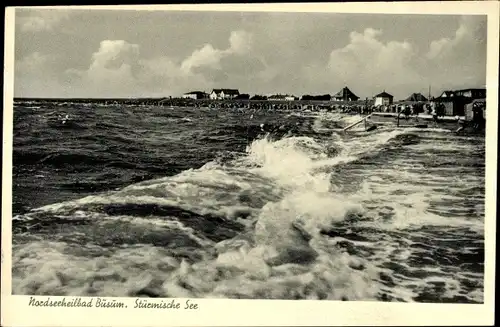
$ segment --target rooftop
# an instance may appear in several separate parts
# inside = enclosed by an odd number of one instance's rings
[[[405,100],[408,101],[427,101],[427,98],[420,93],[413,93]]]
[[[198,94],[196,95],[201,94],[205,94],[205,92],[201,91],[193,91],[185,93],[186,95],[189,94]]]
[[[236,89],[228,89],[222,88],[224,89],[213,89],[213,92],[217,93],[221,93],[222,92],[226,94],[239,94],[239,91]]]
[[[354,97],[358,98],[347,86],[343,88],[340,91],[333,95],[333,97],[338,98],[350,97]]]
[[[394,97],[390,94],[384,91],[383,92],[376,95],[375,97],[387,97],[392,98]]]

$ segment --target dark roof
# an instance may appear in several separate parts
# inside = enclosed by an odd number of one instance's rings
[[[205,92],[199,91],[192,91],[184,94],[195,94],[197,95],[202,94],[206,94]]]
[[[486,91],[486,88],[466,88],[468,89],[464,89],[456,90],[455,92],[473,91]]]
[[[384,91],[381,93],[376,95],[375,97],[387,97],[392,98],[394,97],[390,94]]]
[[[357,97],[347,86],[343,88],[332,97],[336,98],[340,98],[344,99],[349,98],[354,98],[359,99],[358,95]]]
[[[454,94],[454,92],[449,90],[446,90],[442,92],[440,96],[441,98],[443,95],[447,97],[452,97]]]
[[[239,91],[236,89],[213,89],[213,92],[218,93],[224,92],[226,94],[239,94]]]
[[[420,93],[413,93],[405,100],[408,101],[427,101],[427,98]]]
[[[442,96],[434,98],[431,100],[438,102],[460,102],[467,101],[468,98],[461,95],[456,95],[452,94],[452,96],[450,96],[442,97]]]

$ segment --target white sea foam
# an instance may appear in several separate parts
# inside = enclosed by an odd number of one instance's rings
[[[183,261],[157,248],[147,245],[116,247],[106,259],[74,256],[64,243],[40,242],[16,246],[14,268],[18,270],[14,282],[14,293],[50,294],[51,290],[63,294],[86,294],[131,295],[147,287],[161,296],[175,296],[334,299],[375,299],[382,293],[399,300],[412,301],[430,283],[437,280],[445,285],[441,296],[450,298],[460,293],[460,286],[447,270],[420,267],[432,276],[422,280],[384,268],[384,264],[393,260],[410,273],[416,269],[405,263],[418,251],[409,247],[413,241],[393,238],[390,232],[405,233],[407,229],[429,226],[461,227],[482,235],[482,220],[463,217],[445,217],[430,211],[432,202],[441,199],[458,200],[459,196],[448,195],[444,198],[433,189],[437,186],[450,184],[450,179],[425,173],[408,158],[374,167],[369,171],[352,171],[353,192],[342,192],[334,181],[345,176],[336,176],[332,168],[384,150],[390,140],[410,131],[400,129],[354,136],[333,134],[331,139],[320,141],[307,137],[289,137],[274,142],[267,138],[255,140],[247,149],[246,155],[235,160],[231,167],[212,162],[199,169],[185,171],[177,175],[131,185],[121,190],[43,207],[38,212],[62,213],[77,210],[84,212],[92,206],[110,204],[118,205],[141,204],[178,207],[201,215],[210,214],[241,222],[245,225],[244,233],[217,243],[202,239],[180,221],[167,221],[158,217],[141,218],[128,216],[106,217],[99,213],[101,220],[120,219],[129,224],[179,230],[204,246],[201,260],[194,262]],[[351,240],[348,235],[327,238],[321,231],[338,228],[373,228],[378,234],[361,241]],[[364,257],[338,245],[346,242],[359,249],[368,249],[374,254]],[[388,287],[380,277],[384,272],[399,282],[397,286]],[[421,153],[429,149],[428,144],[414,144],[413,151]],[[468,295],[472,301],[481,301],[482,291],[476,290]],[[319,120],[339,120],[335,114],[323,113]],[[334,157],[328,154],[327,147],[334,145],[338,151]],[[361,117],[347,116],[344,123],[348,124]],[[452,183],[457,191],[471,185]],[[399,242],[406,242],[409,248],[402,248]],[[362,181],[354,180],[356,174],[360,174]],[[478,276],[463,276],[475,280]],[[412,184],[412,180],[426,184]]]

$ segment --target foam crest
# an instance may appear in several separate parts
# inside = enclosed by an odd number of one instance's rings
[[[323,147],[310,137],[291,137],[272,142],[266,138],[254,141],[247,149],[248,155],[246,159],[259,167],[256,171],[268,177],[273,178],[282,185],[287,186],[293,186],[323,189],[328,189],[328,175],[318,176],[313,176],[311,173],[315,163],[322,159],[328,158]]]
[[[149,205],[169,207],[177,207],[203,215],[209,214],[234,219],[241,217],[251,216],[267,203],[279,200],[283,191],[268,179],[244,169],[226,169],[220,166],[216,167],[185,171],[177,175],[144,182],[129,186],[121,190],[82,198],[75,200],[48,205],[34,210],[34,212],[49,212],[53,213],[64,212],[73,212],[77,210],[88,210],[94,208],[98,209],[103,205]]]

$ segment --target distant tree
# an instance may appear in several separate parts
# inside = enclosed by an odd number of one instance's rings
[[[251,98],[250,97],[249,94],[239,94],[235,99],[243,100],[247,100]]]
[[[323,94],[325,95],[320,95],[315,97],[315,100],[322,101],[329,101],[331,100],[331,96],[328,94]]]
[[[329,94],[326,94],[322,95],[313,95],[315,96],[309,95],[304,95],[302,96],[302,100],[317,101],[329,101],[331,100],[331,96]]]
[[[253,100],[267,100],[267,97],[262,95],[255,95],[249,99]]]

